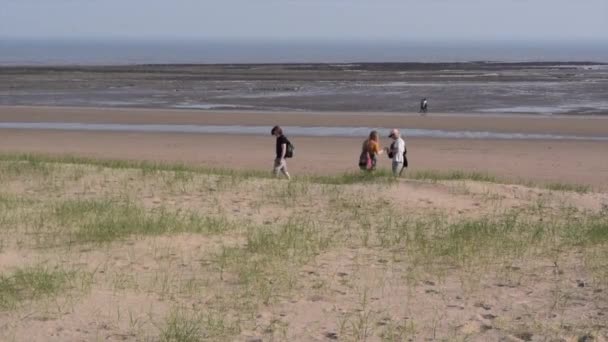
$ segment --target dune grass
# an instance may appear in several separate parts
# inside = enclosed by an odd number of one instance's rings
[[[423,170],[405,174],[407,178],[414,179],[435,181],[446,180],[470,180],[483,182],[500,183],[506,183],[495,176],[485,173],[481,172],[474,172],[458,170],[448,171],[424,170]]]
[[[29,154],[0,154],[0,161],[11,162],[5,164],[3,172],[8,172],[14,174],[20,174],[26,171],[33,171],[48,175],[52,170],[54,164],[69,164],[95,166],[114,169],[139,169],[144,174],[152,174],[163,171],[172,171],[179,175],[193,174],[208,174],[212,175],[236,177],[240,179],[257,178],[273,178],[274,176],[269,172],[254,170],[241,170],[205,167],[187,164],[124,160],[113,160],[95,159],[68,155],[60,156]],[[297,180],[323,184],[349,184],[374,181],[391,182],[395,180],[387,170],[379,170],[373,173],[351,172],[336,176],[305,175],[296,177]]]
[[[236,175],[245,178],[253,177],[258,178],[270,178],[271,176],[268,172],[249,170],[238,170],[219,168],[212,168],[180,163],[169,163],[145,161],[101,159],[97,159],[68,155],[50,155],[28,154],[0,154],[0,161],[15,162],[21,163],[8,163],[8,169],[17,172],[24,170],[46,170],[54,164],[67,164],[95,166],[114,169],[139,169],[145,174],[151,174],[162,171],[171,171],[180,173],[189,173],[212,174],[226,176]]]
[[[554,260],[579,256],[599,289],[607,287],[608,208],[597,212],[567,207],[548,207],[542,202],[460,216],[445,212],[402,207],[382,189],[401,185],[389,172],[354,173],[332,176],[300,176],[290,182],[270,180],[270,173],[211,169],[192,166],[120,161],[102,161],[83,158],[22,155],[0,155],[0,178],[9,185],[0,192],[0,253],[5,245],[17,250],[32,247],[26,242],[34,240],[36,252],[53,254],[77,251],[108,251],[107,264],[113,264],[117,249],[130,260],[120,269],[108,268],[96,275],[97,287],[113,289],[117,294],[143,291],[170,303],[172,309],[154,318],[153,340],[173,341],[232,340],[244,330],[255,329],[256,313],[297,295],[302,289],[302,267],[311,265],[327,253],[372,253],[374,257],[407,269],[404,278],[414,286],[417,280],[444,276],[449,272],[461,272],[472,282],[520,260]],[[35,266],[0,276],[0,309],[11,310],[26,302],[63,294],[70,290],[78,273]],[[381,314],[374,311],[364,290],[357,311],[342,314],[341,340],[358,340],[380,335],[389,341],[414,335],[414,322],[384,322],[381,329],[375,322]],[[134,240],[153,242],[156,237],[174,237],[184,232],[188,238],[202,237],[194,251],[164,250],[151,245],[153,259],[135,273],[128,266],[140,259]],[[500,182],[497,178],[482,173],[425,171],[411,174],[407,178],[431,182],[469,179],[484,182]],[[286,327],[272,319],[268,334],[271,338],[286,339]],[[319,279],[308,287],[323,294],[328,280]],[[557,191],[572,191],[557,186]],[[214,297],[200,297],[212,293]]]
[[[115,169],[140,169],[145,174],[151,174],[162,171],[171,171],[181,174],[195,173],[237,177],[242,179],[253,178],[272,178],[273,176],[268,172],[253,170],[238,170],[218,168],[210,168],[187,164],[124,160],[108,160],[87,158],[68,155],[64,156],[57,156],[30,154],[0,154],[0,161],[14,162],[8,164],[5,168],[19,174],[25,170],[33,170],[44,173],[51,172],[53,164],[68,164],[96,166]],[[378,182],[392,183],[396,181],[389,170],[380,169],[374,172],[351,172],[335,175],[308,175],[296,176],[295,179],[312,183],[342,185],[359,183]],[[444,172],[427,170],[406,174],[406,178],[438,181],[443,180],[460,180],[464,179],[491,182],[500,182],[496,177],[483,173],[459,171],[452,171]]]
[[[55,296],[65,291],[70,283],[76,276],[76,272],[61,270],[63,269],[52,269],[42,266],[34,266],[18,269],[10,274],[0,274],[0,310],[12,309],[22,302],[34,300],[47,297]]]
[[[137,236],[150,235],[173,234],[180,233],[217,234],[225,232],[234,226],[224,218],[201,216],[193,212],[176,213],[168,211],[163,208],[150,212],[130,201],[125,199],[121,200],[88,200],[70,200],[58,203],[55,207],[53,212],[54,218],[58,221],[58,225],[64,228],[72,228],[68,231],[72,243],[82,243],[93,242],[98,243],[115,241],[133,235]]]
[[[109,242],[135,235],[157,235],[186,232],[212,234],[220,234],[232,229],[233,225],[223,216],[202,216],[194,212],[177,212],[160,208],[150,211],[128,198],[103,198],[99,199],[75,199],[54,203],[50,216],[69,238],[71,243]],[[0,155],[0,160],[7,161],[1,166],[3,175],[29,175],[33,172],[44,178],[52,174],[55,164],[88,165],[117,169],[141,169],[144,173],[173,172],[172,182],[191,182],[193,174],[214,175],[236,184],[252,177],[271,177],[266,173],[199,168],[194,166],[124,161],[108,161],[74,157],[53,157],[23,154],[25,155]],[[489,236],[488,243],[498,234],[504,234],[500,240],[508,242],[505,231],[517,236],[527,236],[522,242],[538,236],[549,229],[546,225],[530,224],[524,227],[520,219],[513,218],[513,213],[500,218],[484,218],[474,222],[463,222],[440,229],[451,233],[446,239],[456,246],[469,237],[477,239]],[[351,173],[334,176],[305,176],[270,189],[269,198],[279,198],[284,203],[296,203],[302,196],[308,196],[311,191],[310,184],[320,184],[322,188],[352,184],[383,183],[389,185],[396,181],[389,173],[380,171],[375,173]],[[457,180],[468,179],[487,182],[497,182],[496,178],[487,174],[458,171],[447,172],[422,171],[407,175],[409,179],[440,180]],[[400,241],[406,237],[406,233],[420,226],[434,226],[433,220],[422,223],[418,222],[404,227],[384,227],[378,233],[383,241]],[[273,235],[260,235],[249,241],[252,247],[264,241],[278,244],[264,247],[274,251],[285,250],[285,246]],[[24,200],[7,195],[0,195],[0,206],[9,209]],[[594,236],[603,237],[603,226],[595,220]],[[583,191],[581,187],[571,188],[560,185],[551,187],[555,190],[568,190]],[[348,210],[353,210],[356,218],[362,204],[355,204]],[[443,254],[451,254],[451,249],[444,245]],[[348,203],[337,197],[337,203],[343,206]],[[511,247],[518,248],[520,242],[513,242]],[[7,216],[0,216],[0,222],[8,220]],[[535,231],[537,235],[528,236],[529,231]],[[369,222],[358,223],[369,228]],[[340,193],[333,188],[328,193]],[[404,218],[404,222],[411,222],[411,218]],[[261,230],[262,234],[275,234]]]
[[[397,178],[393,177],[391,172],[387,170],[382,169],[371,172],[348,172],[343,174],[330,176],[312,175],[302,177],[303,180],[313,183],[333,185],[344,185],[362,183],[384,183],[389,184],[397,182]]]
[[[57,204],[52,213],[62,227],[74,227],[70,232],[71,241],[76,243],[93,242],[108,242],[134,235],[156,235],[185,232],[218,234],[230,230],[230,223],[224,218],[202,217],[194,213],[179,214],[161,209],[150,213],[131,201],[124,200],[72,200]],[[486,218],[447,225],[443,224],[431,230],[427,228],[437,225],[436,221],[415,222],[397,229],[384,227],[376,235],[383,241],[391,240],[387,236],[416,230],[421,227],[434,232],[450,232],[435,244],[432,249],[436,256],[450,256],[463,259],[468,247],[478,249],[483,245],[492,245],[483,252],[505,250],[515,251],[544,236],[546,232],[555,232],[556,226],[548,227],[548,223],[524,223],[512,213],[500,217]],[[176,177],[188,181],[191,173],[211,174],[242,179],[261,176],[265,178],[271,177],[266,173],[228,171],[180,165],[122,161],[103,161],[71,157],[50,157],[26,155],[2,156],[1,159],[21,162],[10,164],[9,170],[19,174],[33,170],[47,176],[52,168],[46,164],[61,163],[92,165],[119,169],[138,168],[148,172],[176,171]],[[309,191],[307,183],[327,185],[343,185],[374,182],[392,183],[396,180],[387,172],[380,171],[375,173],[351,173],[335,176],[306,176],[289,183],[272,193],[272,197],[295,200]],[[273,232],[259,230],[257,236],[248,238],[250,248],[260,245],[265,247],[258,249],[274,253],[285,253],[294,242],[281,242],[298,227],[288,226],[285,236],[278,236]],[[410,174],[408,178],[436,181],[441,180],[461,180],[466,179],[488,182],[497,182],[495,177],[481,173],[457,171],[447,172],[423,171]],[[584,223],[595,227],[590,234],[597,237],[588,241],[601,240],[604,232],[601,220]],[[437,237],[418,233],[420,246],[427,246],[429,240]],[[405,236],[392,236],[392,241],[402,241]],[[571,190],[560,185],[553,190]],[[487,236],[487,240],[482,244],[474,244]],[[509,241],[512,236],[520,237],[518,241]],[[468,251],[472,258],[481,254]],[[576,225],[572,223],[561,227],[565,229]],[[369,222],[362,222],[362,226],[369,228]],[[499,240],[501,246],[490,244]],[[303,241],[313,238],[309,234]]]
[[[173,310],[168,316],[164,327],[162,327],[160,340],[164,342],[194,342],[201,341],[204,336],[202,328],[203,318],[200,313],[196,313],[183,308],[179,308]]]
[[[0,161],[9,162],[4,164],[2,174],[22,174],[26,172],[32,172],[47,176],[53,172],[54,164],[69,164],[94,166],[115,169],[139,169],[144,175],[167,171],[175,172],[176,177],[185,176],[191,174],[202,174],[224,176],[228,176],[233,179],[268,178],[273,178],[270,172],[258,170],[241,170],[221,168],[213,168],[181,163],[169,163],[146,161],[102,159],[89,158],[70,155],[46,155],[25,153],[21,154],[0,153]],[[484,182],[507,184],[520,184],[528,186],[536,186],[528,181],[517,181],[504,179],[484,172],[457,170],[442,171],[438,170],[417,170],[406,172],[403,178],[408,179],[431,181],[435,182],[440,181],[468,180]],[[334,175],[319,175],[315,174],[297,175],[293,178],[303,182],[334,185],[344,185],[362,183],[383,183],[390,184],[398,181],[389,170],[381,169],[374,172],[350,172]],[[541,184],[546,189],[557,191],[572,191],[580,193],[587,193],[592,190],[590,186],[581,184],[555,183]],[[83,174],[81,170],[75,173],[74,177]]]
[[[436,233],[425,237],[411,240],[409,246],[416,248],[423,248],[422,253],[441,262],[450,264],[465,265],[473,263],[482,264],[487,264],[503,259],[514,259],[531,254],[540,255],[561,250],[578,249],[600,245],[608,242],[608,217],[597,214],[593,214],[581,216],[565,216],[552,214],[544,216],[542,221],[518,211],[514,211],[504,214],[473,219],[466,219],[451,223],[442,222],[436,229]]]
[[[577,184],[566,183],[562,183],[552,182],[554,183],[549,183],[544,185],[544,187],[550,190],[557,191],[563,191],[574,192],[582,194],[587,193],[591,191],[591,187],[587,185]]]
[[[233,336],[240,332],[237,325],[227,322],[223,317],[185,307],[174,307],[171,311],[163,323],[161,327],[160,341],[167,342],[191,342],[215,340],[221,340],[227,336]]]

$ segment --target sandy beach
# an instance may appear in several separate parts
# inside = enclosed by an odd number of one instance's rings
[[[447,130],[465,130],[516,133],[534,133],[584,136],[605,136],[608,131],[608,118],[596,117],[568,117],[453,115],[431,115],[424,117],[411,113],[398,114],[376,113],[311,113],[289,112],[284,113],[196,111],[186,110],[34,107],[0,107],[0,122],[67,122],[90,123],[226,125],[251,125],[332,126],[404,127]],[[460,170],[484,172],[513,181],[530,181],[543,183],[558,182],[582,184],[604,189],[608,186],[608,141],[461,139],[406,138],[412,170]],[[274,139],[270,136],[166,133],[116,132],[93,132],[3,129],[0,152],[69,154],[102,158],[178,162],[225,168],[268,170],[272,161]],[[333,174],[355,170],[359,147],[363,138],[296,137],[297,156],[289,162],[293,174]],[[381,168],[389,168],[390,161],[382,156],[380,162]],[[382,138],[383,145],[389,144],[389,138]]]
[[[530,133],[587,136],[608,136],[608,118],[601,116],[567,116],[517,115],[452,113],[448,114],[433,113],[423,117],[417,113],[364,112],[341,112],[253,111],[165,109],[116,108],[64,107],[5,106],[0,106],[0,122],[69,122],[92,123],[141,124],[246,125],[318,126],[333,127],[345,126],[382,127],[400,127],[454,131],[483,131],[513,133]]]
[[[290,182],[273,179],[268,175],[191,168],[168,164],[158,167],[135,163],[104,163],[95,157],[156,160],[178,160],[193,164],[267,168],[272,137],[93,133],[84,132],[2,131],[3,150],[79,154],[90,158],[82,160],[1,155],[0,166],[0,340],[5,341],[303,341],[605,341],[608,337],[608,273],[607,194],[583,187],[541,186],[479,181],[466,178],[446,180],[354,176],[296,177]],[[590,144],[539,144],[537,148],[486,141],[416,140],[411,143],[413,163],[431,167],[468,167],[474,170],[528,172],[525,179],[595,180],[592,165],[579,166],[579,155],[586,155],[584,163],[591,163],[590,150],[599,160],[601,146]],[[355,139],[305,139],[298,139],[298,157],[291,165],[294,174],[352,169]],[[558,155],[567,156],[560,161],[573,166],[557,168]]]
[[[358,174],[357,161],[363,137],[291,136],[297,155],[287,163],[294,178],[288,182],[269,178],[275,140],[268,134],[223,134],[0,128],[0,314],[0,340],[25,341],[105,340],[216,341],[352,341],[461,340],[484,341],[606,340],[607,288],[608,141],[591,139],[608,133],[608,118],[432,114],[423,118],[415,113],[229,112],[151,109],[29,107],[0,107],[0,123],[219,125],[315,127],[356,127],[360,126],[559,135],[566,139],[493,139],[406,137],[410,167],[402,179]],[[165,165],[104,163],[103,159],[161,162]],[[469,171],[456,178],[433,177],[431,170],[451,174]],[[391,160],[381,155],[378,168],[388,170]],[[381,132],[384,147],[389,143],[388,132]],[[237,170],[261,170],[265,173],[241,172]],[[87,159],[60,158],[66,155]]]
[[[0,15],[0,342],[131,341],[162,342],[489,342],[608,342],[608,1],[213,1],[80,1],[4,1]],[[284,138],[272,127],[281,126],[290,158],[281,159]],[[371,168],[368,146],[378,155]],[[404,154],[410,165],[396,170]]]

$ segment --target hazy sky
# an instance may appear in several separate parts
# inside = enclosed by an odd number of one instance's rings
[[[0,37],[57,38],[83,37],[100,38],[113,37],[136,38],[161,38],[165,37],[200,38],[333,39],[401,39],[405,40],[428,39],[487,39],[564,40],[583,39],[608,41],[608,0],[346,0],[150,0],[0,0]]]

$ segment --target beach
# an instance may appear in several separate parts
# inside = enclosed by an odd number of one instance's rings
[[[0,207],[0,340],[29,341],[103,340],[198,341],[368,341],[471,340],[475,341],[604,340],[608,337],[608,267],[608,158],[608,117],[445,114],[366,112],[225,111],[124,108],[0,106]],[[410,166],[401,178],[391,177],[390,160],[381,154],[377,171],[371,174],[358,171],[358,156],[369,127],[380,127],[381,146],[387,146],[390,126],[418,136],[405,136]],[[270,174],[276,145],[269,129],[276,124],[282,125],[296,148],[294,158],[287,160],[292,180],[276,179]],[[231,129],[218,135],[218,127]]]
[[[231,111],[298,112],[401,113],[418,111],[421,98],[428,98],[428,108],[431,113],[472,114],[607,115],[608,65],[590,62],[535,62],[503,63],[482,61],[454,63],[339,63],[235,64],[89,65],[0,66],[0,105],[49,106],[186,109]]]
[[[142,1],[65,1],[4,1],[0,15],[0,342],[131,341],[162,342],[420,342],[608,342],[608,1]]]
[[[547,117],[516,115],[448,115],[432,114],[424,117],[414,113],[360,113],[334,112],[330,113],[209,111],[191,110],[41,107],[16,107],[0,106],[0,122],[99,123],[133,125],[240,125],[268,126],[268,135],[211,134],[58,130],[2,129],[2,140],[0,151],[6,153],[34,153],[63,155],[68,154],[101,158],[174,162],[223,168],[270,170],[273,157],[274,141],[269,132],[273,125],[308,127],[326,127],[357,126],[413,128],[448,131],[473,131],[538,134],[584,137],[605,137],[608,130],[608,118],[563,116]],[[544,183],[559,182],[588,185],[601,189],[608,187],[608,141],[522,139],[474,139],[406,138],[411,173],[417,170],[461,170],[488,173],[514,182],[523,180]],[[361,143],[366,137],[299,136],[291,138],[296,147],[296,155],[289,163],[292,174],[336,174],[355,170]],[[379,167],[390,168],[390,160],[381,155]],[[389,146],[388,132],[380,132],[382,145]]]

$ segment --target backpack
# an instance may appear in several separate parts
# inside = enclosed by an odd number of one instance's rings
[[[370,170],[372,169],[373,165],[372,159],[370,155],[367,151],[362,151],[359,158],[359,162],[358,164],[361,169],[365,169]]]
[[[291,158],[293,157],[295,148],[293,144],[287,139],[287,147],[285,155],[285,158]]]
[[[393,142],[390,146],[387,153],[388,158],[391,159],[394,157],[394,153],[395,145],[396,142]]]

